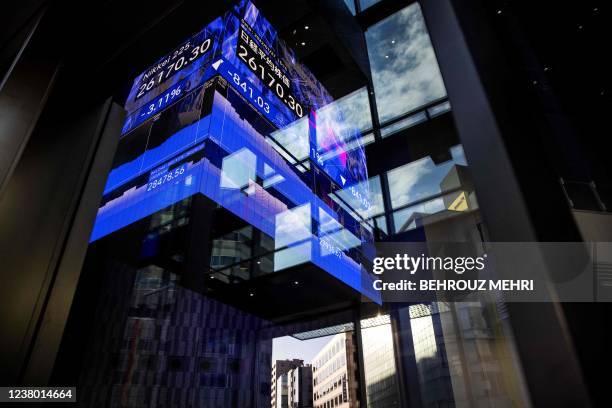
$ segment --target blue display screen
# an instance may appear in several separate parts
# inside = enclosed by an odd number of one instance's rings
[[[342,112],[332,107],[332,98],[306,67],[297,62],[292,51],[277,37],[277,33],[249,1],[243,1],[162,58],[136,78],[125,105],[128,113],[91,238],[93,242],[196,194],[201,194],[254,227],[274,242],[274,272],[306,262],[311,262],[377,302],[380,298],[363,284],[364,247],[372,243],[372,234],[355,215],[362,209],[346,210],[333,199],[334,193],[349,187],[365,199],[360,201],[367,208],[368,202],[366,163],[358,132],[343,124]],[[295,128],[295,135],[307,149],[301,163],[291,158],[291,148],[279,145],[271,135]]]

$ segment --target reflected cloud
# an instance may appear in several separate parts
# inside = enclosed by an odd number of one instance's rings
[[[306,116],[285,127],[274,132],[266,139],[273,147],[276,150],[291,163],[295,163],[293,157],[299,161],[308,157],[309,155],[309,138],[307,117]],[[285,149],[281,149],[278,145],[280,144]],[[292,155],[290,156],[285,152],[288,152]],[[269,139],[274,139],[277,143]]]
[[[343,141],[348,142],[346,137],[354,134],[354,130],[366,131],[372,129],[372,123],[369,102],[367,93],[367,89],[364,87],[325,106],[317,111],[317,120],[328,126],[332,125],[335,132],[343,137]],[[341,111],[342,121],[337,120]]]
[[[242,189],[248,186],[256,177],[256,163],[257,159],[254,153],[250,150],[246,148],[242,148],[236,152],[222,159],[222,169],[220,181],[221,188]]]
[[[389,171],[387,175],[392,206],[393,208],[397,208],[406,204],[429,197],[447,190],[454,187],[459,187],[459,180],[448,179],[443,188],[442,183],[448,175],[454,165],[467,165],[466,159],[461,145],[457,145],[450,148],[452,160],[436,165],[429,156]]]
[[[446,92],[420,7],[419,3],[414,3],[370,28],[366,33],[366,38],[378,111],[381,123],[417,108],[434,100],[444,97]]]
[[[387,173],[392,206],[397,207],[430,195],[438,193],[440,190],[439,183],[432,183],[431,176],[435,169],[435,163],[428,157],[422,159],[392,170]]]

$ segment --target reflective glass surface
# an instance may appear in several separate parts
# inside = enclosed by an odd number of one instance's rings
[[[379,175],[375,176],[362,183],[361,187],[365,190],[369,191],[369,206],[365,209],[360,203],[360,198],[349,189],[351,188],[338,190],[335,194],[333,198],[339,205],[353,211],[356,212],[358,217],[365,220],[369,220],[371,218],[384,212],[384,208]]]
[[[392,327],[390,323],[381,324],[373,327],[364,328],[362,321],[362,342],[364,350],[364,366],[367,401],[367,406],[374,408],[391,408],[400,406],[397,371],[394,359],[394,351]]]
[[[383,138],[394,134],[402,130],[407,128],[418,124],[423,122],[427,120],[427,116],[424,111],[419,111],[421,112],[416,113],[398,121],[391,124],[381,129],[381,135]]]
[[[344,0],[344,2],[353,15],[357,14],[356,13],[355,5],[355,1],[353,0]]]
[[[404,113],[412,111],[422,106],[445,96],[446,92],[420,7],[418,3],[414,3],[383,20],[366,30],[366,38],[379,119],[383,123]]]
[[[397,231],[411,229],[417,226],[410,218],[414,216],[421,218],[427,215],[451,209],[455,211],[463,211],[469,208],[468,204],[461,202],[469,200],[471,191],[464,153],[461,145],[450,148],[452,159],[442,163],[436,164],[429,156],[389,171],[387,174],[392,208],[401,210],[394,213],[394,220]],[[453,193],[441,194],[452,191]]]
[[[465,159],[460,145],[452,149],[453,159],[443,163],[437,164],[428,156],[421,159],[392,170],[387,173],[388,178],[391,201],[393,208],[397,208],[403,205],[455,188],[459,186],[459,181],[452,170],[455,165],[461,165],[465,166]]]
[[[364,10],[370,7],[375,4],[379,3],[382,0],[360,0],[361,11],[362,10]]]
[[[338,127],[355,128],[363,132],[372,129],[372,122],[368,97],[367,92],[367,88],[363,87],[341,98],[318,110],[318,119],[325,118],[334,114],[334,109],[338,109],[342,111],[343,115],[343,122],[338,124]],[[344,133],[340,129],[339,133]]]

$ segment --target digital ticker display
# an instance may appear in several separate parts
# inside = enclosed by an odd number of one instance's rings
[[[243,0],[148,68],[135,79],[125,105],[128,113],[105,189],[90,241],[95,241],[195,194],[202,194],[273,239],[276,250],[273,267],[277,270],[310,261],[377,302],[380,296],[363,284],[362,260],[369,255],[364,250],[372,241],[372,233],[359,219],[370,208],[365,156],[358,131],[345,125],[341,110],[333,105],[333,99],[307,68],[296,61],[295,55],[278,36],[274,29],[251,2]],[[271,136],[288,128],[297,129],[295,136],[307,148],[306,159],[310,165],[298,170],[289,150],[280,148]],[[355,200],[342,204],[335,194],[341,190],[350,191]]]

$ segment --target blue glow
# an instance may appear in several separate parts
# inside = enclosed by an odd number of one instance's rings
[[[293,52],[278,39],[276,32],[249,1],[243,1],[223,17],[216,20],[137,77],[125,107],[129,112],[90,240],[95,241],[189,197],[202,194],[274,240],[274,272],[309,261],[376,301],[380,301],[379,293],[369,293],[360,261],[365,248],[372,240],[371,233],[331,198],[334,192],[351,187],[368,201],[365,154],[358,142],[360,133],[341,123],[344,119],[340,111],[330,106],[333,98],[305,67],[296,62]],[[304,159],[314,164],[300,172],[268,138],[276,130],[292,129],[310,151]],[[261,61],[270,60],[268,71],[260,70],[253,55],[243,51],[252,41]],[[190,54],[194,56],[191,62],[167,76],[168,68]],[[317,110],[327,106],[325,115],[317,115]],[[347,151],[349,141],[354,147]]]

